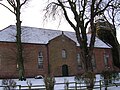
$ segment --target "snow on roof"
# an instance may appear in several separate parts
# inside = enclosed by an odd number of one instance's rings
[[[63,32],[64,34],[65,35],[69,38],[75,42],[76,42],[77,46],[79,46],[78,42],[77,41],[75,33],[73,32],[63,31],[65,32],[58,30],[45,29],[41,28],[29,27],[23,26],[21,27],[22,31],[22,35],[21,39],[22,37],[22,41],[23,43],[27,43],[42,44],[48,44],[50,40],[51,40],[56,37],[61,35],[62,33]],[[14,42],[16,41],[15,37],[16,33],[16,27],[15,25],[11,25],[1,31],[0,34],[0,41],[9,42]],[[104,48],[111,48],[99,39],[96,37],[95,43],[95,47]],[[87,35],[88,39],[88,44],[90,41],[90,37],[91,35],[89,34]]]

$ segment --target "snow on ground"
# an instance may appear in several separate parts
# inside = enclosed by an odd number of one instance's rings
[[[70,84],[69,85],[70,88],[71,86],[71,90],[75,85],[76,84],[71,82],[75,82],[75,79],[74,78],[76,77],[72,76],[70,77],[55,77],[55,83],[56,83],[54,87],[55,90],[64,90],[65,88],[65,84],[60,84],[66,82],[67,80]],[[23,87],[24,86],[29,86],[27,85],[31,83],[32,86],[36,86],[31,88],[38,88],[39,86],[37,85],[41,85],[41,89],[42,88],[46,88],[43,86],[42,85],[44,85],[44,81],[45,80],[41,79],[27,78],[26,81],[19,81],[18,79],[14,79],[17,84],[17,85],[21,85],[22,86],[22,90],[23,89],[28,89],[28,87]],[[108,87],[108,90],[120,90],[120,86],[116,87],[117,86],[111,86],[113,87]],[[96,80],[97,81],[101,80],[100,75],[95,76],[97,77]],[[114,83],[120,83],[120,80],[119,80]],[[2,80],[0,80],[0,85],[2,85]],[[95,83],[95,85],[99,85],[101,83]],[[96,88],[98,89],[93,89],[96,90],[100,90],[100,88]],[[79,85],[80,87],[80,84],[77,84],[77,87]],[[1,90],[3,90],[1,86],[0,89]],[[19,87],[16,87],[16,89],[19,89]],[[84,84],[81,84],[82,87]],[[104,87],[101,89],[104,90]]]

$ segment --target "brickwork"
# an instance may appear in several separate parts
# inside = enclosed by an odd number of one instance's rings
[[[76,67],[77,69],[76,64],[77,64],[76,57],[76,46],[75,42],[74,42],[70,39],[65,36],[66,35],[62,35],[56,38],[51,41],[50,41],[49,45],[49,49],[50,63],[50,70],[52,75],[57,76],[62,76],[62,67],[63,65],[67,65],[68,67],[68,71],[69,75],[75,75],[77,71],[75,70],[77,70]],[[62,51],[63,49],[66,50],[67,56],[66,58],[62,58]]]
[[[113,70],[112,59],[111,50],[110,49],[100,48],[95,48],[94,51],[96,64],[96,68],[93,70],[97,73],[101,73],[103,69],[104,70],[106,68],[104,62],[104,54],[106,51],[107,55],[109,55],[108,60],[109,69],[110,67],[112,71]]]
[[[24,56],[23,55],[24,59],[25,75],[27,77],[33,77],[37,75],[42,75],[40,74],[44,75],[47,74],[48,70],[47,72],[48,68],[46,67],[48,67],[47,52],[47,47],[46,45],[28,44],[23,44]],[[14,78],[18,77],[18,72],[16,58],[16,47],[15,43],[0,43],[0,78],[9,78],[14,77]],[[44,60],[43,64],[44,63],[43,69],[38,69],[38,53],[40,49],[43,53],[43,62]]]
[[[50,74],[53,76],[63,76],[63,66],[67,66],[68,71],[68,75],[75,75],[84,71],[83,69],[79,69],[77,65],[77,61],[76,57],[78,52],[79,54],[80,50],[80,49],[73,40],[69,39],[68,37],[63,34],[53,39],[47,44],[23,44],[23,49],[25,72],[25,76],[28,77],[33,77],[37,75],[44,75],[44,76],[48,74],[48,70],[50,69]],[[0,42],[0,78],[14,78],[18,77],[18,72],[16,58],[16,45],[17,44],[13,43]],[[96,73],[100,73],[101,71],[105,69],[104,61],[104,57],[103,56],[105,52],[109,55],[108,59],[109,67],[112,71],[113,70],[112,59],[111,50],[109,49],[99,48],[95,48],[94,50],[96,66],[94,70]],[[43,69],[38,69],[38,52],[41,51],[42,51],[43,55]],[[62,50],[65,50],[66,52],[66,58],[62,58]]]

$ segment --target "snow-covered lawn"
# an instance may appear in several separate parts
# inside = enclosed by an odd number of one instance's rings
[[[29,89],[28,84],[30,84],[31,82],[32,88],[45,88],[44,84],[44,80],[42,79],[27,78],[26,81],[19,81],[18,79],[14,79],[16,83],[16,85],[21,85],[22,87],[20,88],[25,89]],[[55,84],[54,89],[57,90],[64,90],[65,88],[65,84],[62,84],[67,81],[70,83],[69,86],[72,90],[73,87],[75,87],[75,83],[72,83],[76,81],[75,80],[74,78],[76,77],[72,76],[70,77],[55,77]],[[108,87],[108,90],[120,90],[120,86],[118,87],[114,86],[110,86],[112,87]],[[100,76],[100,75],[95,76],[97,77],[96,80],[97,81],[99,81],[101,79]],[[83,84],[77,84],[77,86],[83,86],[85,85]],[[120,82],[120,80],[119,80],[114,83],[119,83],[119,84],[120,85]],[[96,83],[94,84],[96,85],[100,85],[100,83],[98,82]],[[0,85],[2,85],[2,80],[0,80]],[[100,88],[96,88],[98,89],[93,89],[96,90],[100,90]],[[19,86],[17,86],[16,89],[19,89]],[[1,86],[0,89],[1,90],[3,90]],[[104,87],[101,89],[104,90]],[[98,87],[100,86],[95,86]],[[84,87],[80,87],[82,88]]]

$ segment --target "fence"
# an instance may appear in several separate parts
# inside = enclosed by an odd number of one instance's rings
[[[87,88],[86,89],[86,84],[82,82],[65,82],[63,83],[55,83],[54,88],[54,90],[86,90]],[[120,89],[119,85],[120,87],[120,78],[119,78],[115,80],[111,79],[108,80],[109,79],[105,80],[95,81],[95,84],[93,89],[96,90],[102,90],[102,88],[114,87],[112,86],[117,87],[119,87]],[[23,86],[19,85],[11,86],[3,85],[5,86],[0,86],[0,87],[7,88],[5,90],[31,90],[29,89],[34,90],[45,90],[45,85],[37,85]],[[4,90],[3,89],[0,89],[0,90]],[[108,83],[105,82],[107,81]],[[118,82],[113,82],[116,81]]]
[[[80,82],[67,82],[65,83],[56,83],[59,84],[64,84],[65,85],[64,89],[67,90],[87,90],[86,86],[87,87],[85,84],[86,83]],[[104,82],[109,81],[107,82],[112,81],[114,80],[112,79],[108,79],[110,80],[105,80],[95,81],[95,84],[93,89],[94,89],[102,90],[103,87],[108,88],[106,87],[111,87],[116,86],[114,87],[119,87],[119,89],[120,90],[120,89],[119,85],[120,87],[120,81],[115,83],[115,82],[108,83],[108,84]],[[117,79],[120,80],[120,78]],[[56,85],[56,84],[55,83],[55,85]]]

